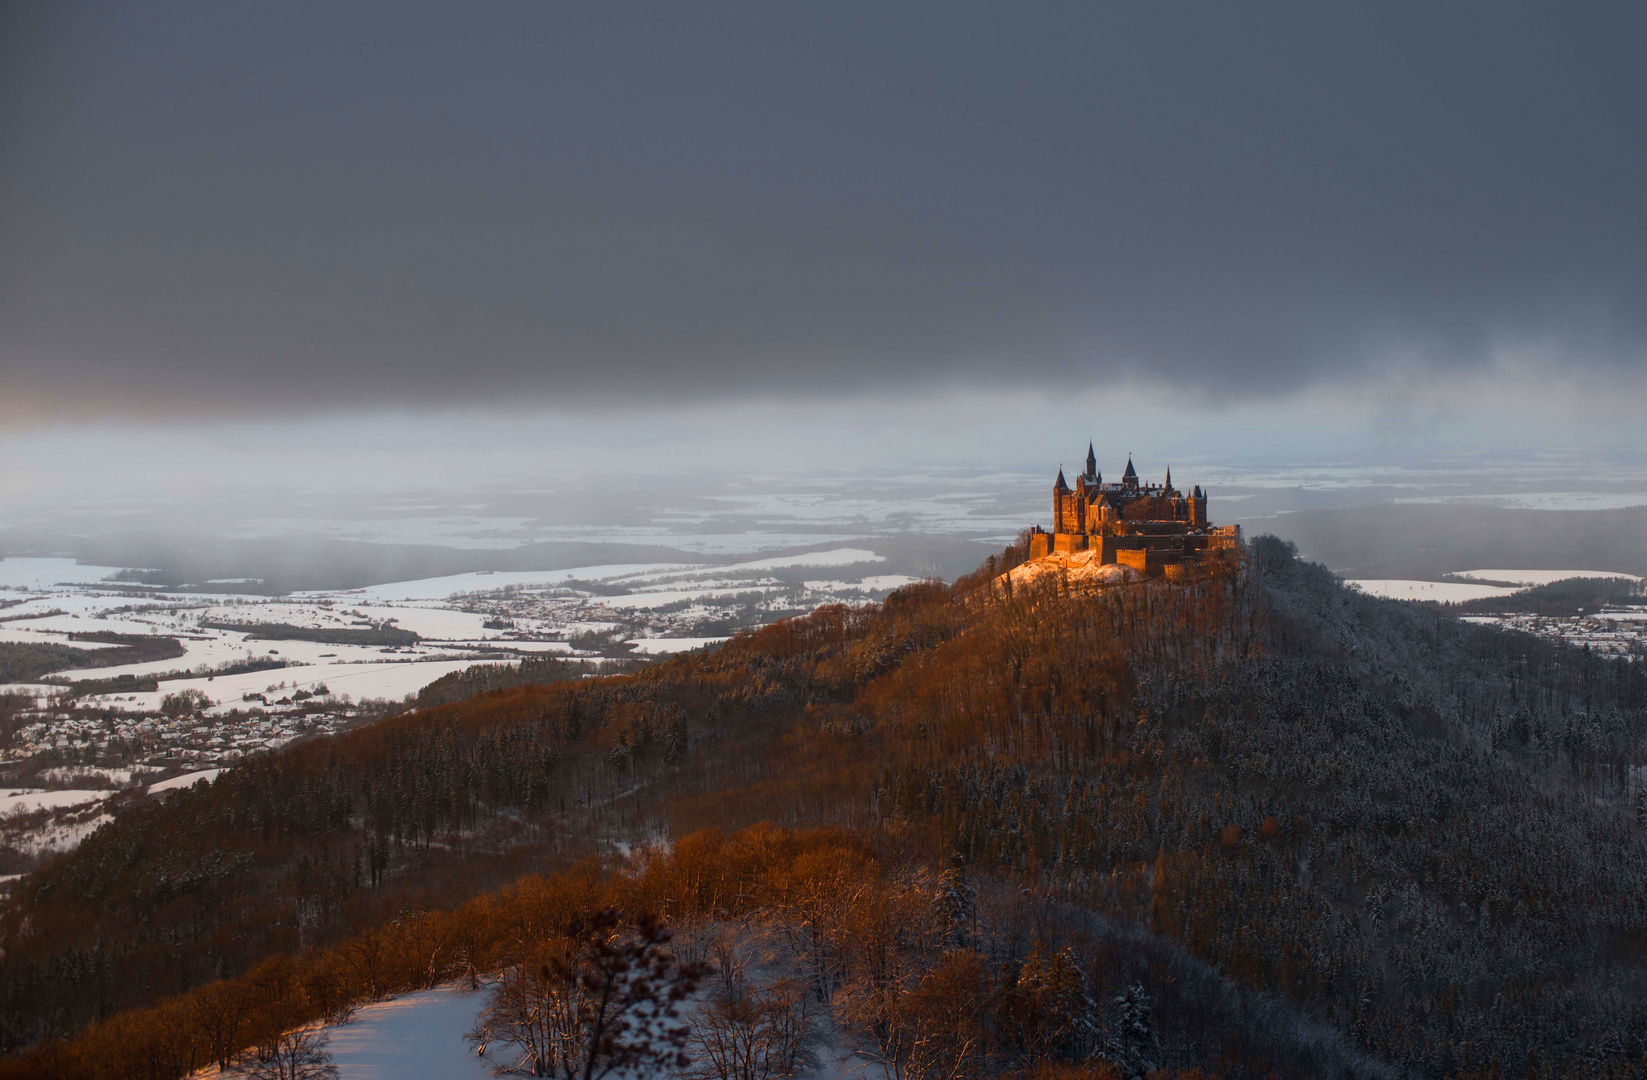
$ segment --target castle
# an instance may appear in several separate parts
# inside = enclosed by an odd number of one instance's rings
[[[1053,527],[1049,533],[1036,526],[1031,532],[1029,559],[1040,559],[1056,553],[1096,552],[1090,560],[1102,565],[1128,565],[1148,577],[1165,576],[1172,579],[1185,578],[1196,565],[1240,548],[1240,526],[1213,527],[1207,522],[1207,497],[1198,484],[1186,495],[1173,487],[1169,466],[1163,484],[1141,483],[1130,457],[1120,483],[1104,484],[1090,442],[1084,474],[1078,476],[1072,490],[1060,468],[1053,490]]]

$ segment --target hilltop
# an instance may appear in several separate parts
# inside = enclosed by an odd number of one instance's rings
[[[226,975],[265,1001],[324,1016],[312,993],[293,1007],[288,988],[324,977],[330,998],[368,999],[511,963],[508,913],[521,895],[600,897],[738,925],[780,927],[798,890],[839,905],[841,979],[859,978],[871,941],[865,894],[982,897],[977,935],[909,953],[891,991],[919,995],[957,950],[979,957],[975,993],[1006,1010],[1034,957],[1067,956],[1071,1018],[1114,1036],[1124,990],[1153,1004],[1153,1062],[1220,1075],[1485,1075],[1532,1068],[1563,1076],[1639,1074],[1647,997],[1647,846],[1631,800],[1647,727],[1647,675],[1638,665],[1356,594],[1273,538],[1259,538],[1238,568],[1199,581],[1069,590],[1059,575],[1010,591],[998,577],[1027,554],[1016,550],[954,585],[913,584],[881,604],[826,608],[625,676],[503,688],[250,760],[203,786],[144,801],[17,886],[0,922],[0,1007],[8,1049],[85,1030],[82,1039],[11,1060],[13,1075],[113,1075],[135,1031],[181,1064],[206,1060],[182,1009]],[[1004,1012],[979,1070],[1032,1070],[1106,1054],[1104,1038],[1015,1045]],[[745,884],[683,892],[683,845],[695,833],[702,871]],[[178,1005],[86,1024],[179,993]],[[271,983],[271,956],[299,966]],[[627,854],[646,843],[667,845],[651,860]]]

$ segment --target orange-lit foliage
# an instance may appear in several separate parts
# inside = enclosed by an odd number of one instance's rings
[[[1589,1050],[1645,1017],[1610,966],[1637,964],[1641,846],[1632,826],[1592,804],[1550,797],[1468,728],[1444,724],[1432,700],[1461,716],[1490,715],[1501,692],[1642,707],[1643,673],[1569,652],[1542,659],[1436,619],[1363,641],[1354,635],[1387,612],[1327,581],[1281,599],[1314,620],[1269,618],[1259,562],[1193,582],[1072,590],[1055,580],[1026,591],[985,572],[948,587],[924,582],[877,606],[826,608],[624,678],[505,690],[272,755],[229,772],[212,787],[134,811],[19,888],[1,923],[6,1020],[14,1045],[106,1020],[141,993],[180,994],[222,972],[282,987],[301,982],[304,1007],[494,970],[500,942],[550,932],[568,910],[614,900],[664,912],[682,926],[743,912],[778,921],[817,993],[874,1019],[899,1067],[968,1074],[981,1066],[954,1046],[959,1027],[932,1043],[920,1004],[973,992],[952,975],[987,952],[967,933],[964,889],[948,897],[954,933],[913,967],[891,925],[931,929],[934,909],[906,882],[938,870],[989,877],[1025,913],[1006,964],[975,974],[994,1011],[978,1037],[994,1067],[1028,1070],[1057,1053],[1064,948],[1077,946],[1086,983],[1168,985],[1126,945],[1095,946],[1071,910],[1150,929],[1243,986],[1303,1004],[1366,1051],[1433,1077],[1557,1046],[1560,1075],[1591,1075]],[[1233,1047],[1175,1061],[1236,1078],[1300,1068],[1281,1048]],[[623,844],[675,837],[673,852],[616,881],[574,864]],[[245,1024],[228,1005],[190,1052],[205,1055]],[[1616,737],[1613,772],[1626,776],[1630,750]],[[1452,696],[1415,700],[1419,677]],[[1578,935],[1571,912],[1604,929]],[[1509,673],[1492,683],[1477,655]],[[1447,648],[1451,666],[1421,666]],[[1622,943],[1597,963],[1598,942]]]
[[[1018,1071],[1026,1077],[1110,1077],[1104,1063],[1070,1064],[1093,1054],[1094,994],[1154,970],[1158,994],[1205,1011],[1223,991],[1164,952],[1133,956],[1126,936],[1098,940],[1066,909],[1042,906],[1031,918],[1013,887],[984,898],[985,922],[1011,939],[1038,925],[1026,955],[998,966],[976,950],[951,945],[963,921],[943,901],[946,878],[927,870],[910,850],[894,842],[872,846],[861,836],[839,830],[788,831],[764,823],[730,835],[711,830],[683,837],[672,850],[645,852],[616,873],[585,863],[555,875],[530,877],[450,911],[412,912],[325,949],[269,958],[238,978],[215,982],[93,1025],[69,1041],[44,1044],[0,1063],[0,1079],[145,1077],[166,1080],[230,1061],[237,1053],[298,1025],[344,1018],[360,1004],[505,967],[560,939],[569,923],[610,905],[633,913],[666,909],[686,951],[708,923],[761,925],[788,938],[811,988],[837,998],[837,1017],[846,1036],[908,1077],[980,1077]],[[1252,1075],[1253,1033],[1178,1006],[1174,1028],[1189,1047],[1197,1040],[1236,1054],[1239,1075]]]
[[[19,884],[0,922],[1,1043],[12,1046],[66,1031],[151,993],[177,993],[223,972],[244,970],[271,953],[307,950],[381,924],[405,908],[445,908],[527,873],[565,866],[593,851],[588,838],[682,833],[761,820],[877,826],[887,817],[897,772],[941,761],[984,757],[1079,764],[1112,753],[1137,673],[1235,648],[1226,612],[1241,607],[1235,578],[1187,589],[1155,586],[1113,591],[1090,604],[1043,589],[1013,596],[979,577],[952,588],[930,582],[907,587],[879,606],[831,607],[736,638],[711,655],[677,659],[631,676],[506,689],[456,705],[425,710],[241,764],[210,787],[135,808],[70,854]]]

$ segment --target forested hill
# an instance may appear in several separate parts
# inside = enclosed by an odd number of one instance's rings
[[[135,808],[17,887],[0,923],[0,1012],[9,1049],[77,1030],[116,1011],[240,974],[273,953],[323,959],[359,940],[400,942],[418,911],[452,909],[472,896],[630,844],[770,821],[795,829],[838,827],[871,849],[887,872],[967,874],[1144,934],[1126,947],[1038,922],[1071,957],[1100,1028],[1116,971],[1134,972],[1157,1006],[1157,1062],[1232,1076],[1366,1071],[1305,1033],[1271,1043],[1174,987],[1187,966],[1141,955],[1197,957],[1240,993],[1260,992],[1339,1032],[1353,1050],[1415,1075],[1641,1076],[1647,1047],[1647,850],[1630,789],[1647,739],[1647,675],[1637,666],[1350,592],[1276,540],[1256,539],[1241,570],[1196,584],[1005,592],[987,576],[906,588],[878,607],[825,609],[628,676],[508,688],[248,762],[203,787]],[[328,967],[330,994],[372,995],[450,976],[419,939],[419,962],[393,978]],[[1019,970],[1035,941],[989,945],[981,971]],[[104,1059],[43,1050],[16,1069]],[[1081,1056],[1069,1040],[1044,1050],[1050,1062]],[[200,1062],[178,1041],[178,1068]]]

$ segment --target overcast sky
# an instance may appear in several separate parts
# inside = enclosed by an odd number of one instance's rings
[[[1156,3],[985,4],[347,4],[5,5],[0,35],[0,407],[8,420],[497,404],[569,407],[989,392],[1003,385],[1053,394],[1127,378],[1189,403],[1496,377],[1640,388],[1647,342],[1647,9],[1640,5]]]

